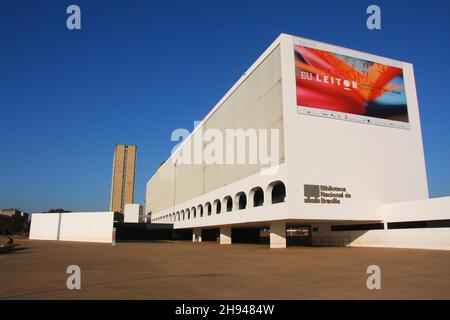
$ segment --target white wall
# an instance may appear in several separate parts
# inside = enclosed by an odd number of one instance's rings
[[[332,236],[350,237],[350,246],[361,247],[380,247],[403,248],[450,250],[450,228],[422,228],[420,229],[394,229],[380,230],[358,231],[334,232],[331,233]]]
[[[279,42],[278,38],[251,67],[245,72],[243,76],[228,92],[208,114],[194,132],[185,140],[168,160],[162,165],[148,182],[146,190],[146,213],[152,212],[152,216],[158,215],[178,205],[258,173],[268,165],[246,163],[237,165],[221,164],[185,164],[178,162],[176,166],[174,160],[180,154],[194,152],[194,147],[190,143],[200,139],[200,148],[203,152],[209,143],[202,143],[202,134],[209,129],[215,129],[224,134],[226,129],[279,129],[280,148],[279,152],[278,163],[284,162],[283,124],[282,89],[280,68],[281,64]],[[186,123],[187,128],[192,124]]]
[[[383,205],[384,219],[389,222],[409,221],[432,220],[437,220],[450,219],[450,197],[441,197],[431,199],[402,202],[387,204]]]
[[[420,122],[413,68],[410,64],[315,41],[286,36],[282,40],[282,66],[285,142],[287,173],[286,189],[289,196],[289,216],[293,219],[314,219],[333,220],[337,219],[358,220],[383,220],[382,204],[428,198],[428,191],[422,142]],[[403,68],[410,125],[410,129],[400,129],[301,114],[297,113],[296,87],[293,43],[297,39],[305,41],[317,48],[371,61],[397,66]],[[352,194],[351,199],[344,199],[341,204],[324,204],[304,203],[303,184],[343,186]]]
[[[58,234],[60,217],[60,213],[33,213],[32,215],[31,222],[29,238],[37,240],[58,240]]]
[[[319,231],[313,233],[313,237],[329,238],[344,237],[348,240],[350,246],[384,247],[407,248],[450,250],[450,228],[429,228],[395,229],[387,229],[387,223],[392,222],[421,221],[436,220],[445,220],[450,219],[450,197],[437,198],[388,204],[383,206],[385,230],[351,231],[331,231],[331,224],[338,225],[338,223],[319,223],[313,226],[319,227]]]
[[[113,212],[73,212],[71,213],[34,213],[32,217],[30,235],[30,239],[39,240],[53,240],[74,241],[91,242],[112,243],[113,217]]]

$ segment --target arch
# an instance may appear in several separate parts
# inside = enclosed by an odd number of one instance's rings
[[[193,218],[194,220],[196,217],[196,208],[194,207],[192,207],[191,210]]]
[[[266,194],[270,195],[271,203],[272,204],[281,203],[286,201],[286,189],[285,184],[281,181],[275,181],[268,185]]]
[[[187,214],[187,220],[190,220],[190,209],[186,209],[186,214],[187,212],[186,216]]]
[[[177,221],[180,221],[180,213],[178,210],[177,215]]]
[[[214,206],[214,210],[216,214],[220,214],[221,212],[221,203],[219,199],[215,199],[217,200],[214,200],[213,204]]]
[[[212,212],[212,207],[210,202],[207,202],[205,205],[205,209],[206,211],[208,216],[210,216]]]
[[[181,214],[183,222],[185,219],[185,211],[183,210],[181,210]]]
[[[202,205],[198,205],[198,209],[199,217],[203,217],[203,206]]]
[[[226,196],[223,200],[224,208],[226,212],[231,212],[233,209],[233,202],[231,196]]]
[[[240,210],[245,209],[247,206],[247,197],[245,193],[244,192],[240,192],[236,194],[235,198],[236,206],[237,204],[237,209]]]
[[[258,207],[264,205],[264,192],[262,188],[260,187],[256,187],[252,189],[249,194],[249,199],[250,197],[252,207]]]

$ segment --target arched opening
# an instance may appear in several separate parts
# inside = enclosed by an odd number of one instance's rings
[[[226,209],[226,212],[231,212],[233,209],[233,204],[231,196],[226,196],[223,201],[224,205]]]
[[[199,205],[198,208],[199,217],[203,217],[203,206],[201,205]]]
[[[243,192],[239,192],[236,196],[237,206],[239,211],[240,210],[245,209],[247,206],[247,198],[245,193]]]
[[[263,205],[264,203],[264,193],[261,187],[256,187],[250,191],[250,196],[252,200],[253,206],[254,207],[258,207]]]
[[[187,214],[187,218],[189,221],[190,217],[190,209],[186,209]]]
[[[182,218],[183,222],[185,219],[185,214],[184,210],[181,211]]]
[[[215,212],[216,214],[220,214],[221,212],[221,204],[220,200],[216,199],[214,202]]]
[[[196,217],[196,208],[194,207],[191,208],[193,219],[197,218]]]
[[[180,221],[180,212],[177,212],[177,221]]]
[[[212,208],[211,203],[209,203],[209,202],[205,204],[205,208],[208,216],[210,216],[212,212]]]
[[[273,204],[285,202],[286,194],[286,189],[284,183],[280,181],[275,181],[277,182],[274,182],[269,185],[271,197],[271,203]]]

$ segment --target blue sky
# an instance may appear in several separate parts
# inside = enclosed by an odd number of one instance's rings
[[[201,120],[242,74],[280,33],[292,34],[414,63],[421,117],[430,196],[450,195],[450,111],[448,94],[450,86],[450,25],[448,1],[276,1],[259,0],[219,1],[97,1],[1,0],[0,5],[0,104],[1,115],[0,136],[0,207],[17,207],[34,212],[56,207],[82,211],[108,210],[114,144],[121,143],[139,145],[136,184],[136,200],[143,203],[145,196],[145,184],[160,163],[166,159],[174,145],[169,139],[174,128],[192,128],[194,120]],[[79,4],[82,14],[82,31],[69,31],[66,27],[66,7],[71,4]],[[382,12],[382,30],[371,31],[366,28],[366,7],[371,4],[380,5]]]

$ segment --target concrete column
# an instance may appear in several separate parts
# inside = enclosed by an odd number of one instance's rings
[[[221,227],[220,230],[220,244],[231,244],[232,242],[231,231],[231,227],[227,226],[228,227]]]
[[[194,228],[193,231],[192,235],[193,235],[192,241],[195,242],[202,242],[202,230],[199,228]]]
[[[270,248],[286,248],[286,223],[277,221],[275,222],[271,222],[270,227]]]

